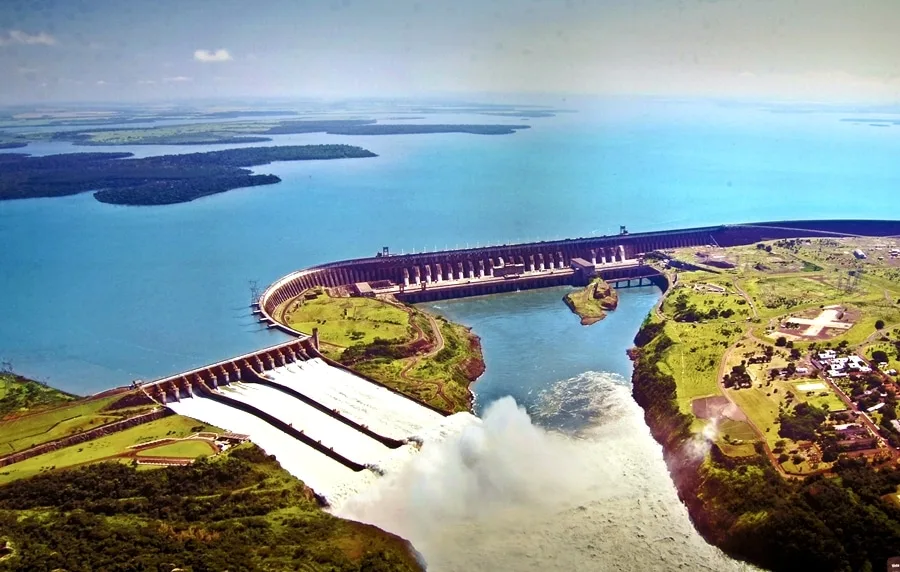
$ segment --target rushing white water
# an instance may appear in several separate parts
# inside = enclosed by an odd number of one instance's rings
[[[298,391],[327,407],[338,410],[341,414],[352,420],[365,425],[380,435],[400,439],[416,435],[426,428],[441,422],[442,416],[404,397],[337,368],[331,367],[317,358],[308,361],[294,363],[268,371],[267,376],[275,382]]]
[[[541,396],[534,419],[542,423],[570,416],[593,419],[592,424],[568,435],[540,428],[511,398],[500,399],[487,408],[481,424],[470,425],[441,441],[427,443],[405,468],[385,477],[336,509],[338,515],[371,523],[410,539],[434,571],[507,570],[624,571],[671,570],[738,570],[751,568],[726,557],[696,533],[667,473],[661,450],[644,424],[641,412],[620,377],[590,372],[556,384]]]
[[[186,398],[168,405],[176,412],[232,431],[249,435],[252,441],[277,458],[284,468],[303,481],[335,507],[341,506],[345,500],[370,487],[383,474],[390,475],[400,471],[418,451],[419,443],[426,447],[459,433],[467,426],[481,422],[468,412],[445,417],[410,400],[316,359],[267,372],[267,376],[279,383],[292,388],[349,418],[383,435],[400,439],[415,438],[411,442],[396,449],[392,449],[348,425],[275,388],[257,384],[234,383],[219,390],[224,395],[262,410],[349,459],[376,469],[355,472],[251,414],[203,397]]]
[[[301,479],[318,493],[329,498],[350,494],[358,488],[363,480],[373,480],[371,472],[355,473],[344,465],[317,451],[288,435],[259,418],[224,404],[203,397],[195,397],[169,403],[166,405],[177,413],[217,426],[230,431],[249,435],[251,440],[267,452],[274,455],[287,471]]]

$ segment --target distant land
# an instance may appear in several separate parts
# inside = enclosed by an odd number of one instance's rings
[[[0,200],[55,197],[95,191],[94,196],[100,202],[123,205],[160,205],[180,203],[238,188],[278,183],[280,179],[273,175],[255,175],[245,168],[278,161],[319,160],[376,157],[374,153],[360,147],[345,145],[307,145],[301,146],[259,147],[232,149],[202,153],[156,156],[131,160],[132,153],[73,153],[38,157],[16,153],[0,154]]]
[[[271,141],[267,135],[322,133],[337,135],[402,135],[448,133],[460,133],[482,135],[507,135],[530,127],[526,125],[484,124],[379,124],[373,119],[328,119],[324,120],[295,120],[272,122],[256,122],[198,123],[139,128],[126,128],[106,127],[65,131],[32,133],[24,136],[34,140],[70,141],[76,145],[91,146],[130,145],[196,145],[249,143]]]
[[[27,146],[29,144],[26,142],[9,141],[5,142],[0,142],[0,149],[9,149],[22,148]]]

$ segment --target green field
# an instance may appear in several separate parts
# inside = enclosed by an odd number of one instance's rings
[[[669,320],[665,326],[665,332],[676,343],[664,352],[664,361],[658,365],[661,370],[674,376],[677,381],[677,396],[680,409],[687,414],[691,409],[691,401],[696,397],[720,394],[716,380],[723,351],[739,337],[741,331],[740,327],[715,322],[705,323],[679,323]]]
[[[359,297],[333,298],[320,290],[316,298],[291,303],[284,315],[285,323],[290,327],[301,332],[310,333],[314,327],[319,329],[320,339],[328,343],[343,347],[370,344],[379,338],[394,341],[406,341],[412,337],[412,330],[409,325],[409,315],[403,309],[376,299]]]
[[[37,382],[20,377],[10,373],[0,373],[0,419],[11,415],[20,414],[36,408],[43,408],[63,404],[76,398],[76,397]]]
[[[190,418],[175,415],[170,416],[96,439],[40,455],[0,468],[0,484],[27,477],[49,470],[94,462],[109,457],[128,452],[129,446],[167,437],[179,438],[187,436],[204,428],[203,430],[222,431],[219,429],[210,427]]]
[[[115,401],[118,397],[108,397],[100,399],[81,400],[44,411],[23,415],[0,422],[0,456],[29,448],[33,446],[120,419],[121,415],[101,413],[103,409]]]
[[[194,458],[215,453],[209,442],[198,440],[184,440],[171,443],[160,446],[141,450],[136,454],[139,456],[181,457],[188,458]]]

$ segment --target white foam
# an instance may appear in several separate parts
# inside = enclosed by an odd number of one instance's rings
[[[383,436],[399,439],[417,435],[426,428],[441,423],[443,416],[385,388],[378,386],[341,369],[331,367],[317,358],[308,361],[295,363],[268,371],[267,376],[276,383],[289,387],[329,408],[338,410],[341,414]]]
[[[382,473],[389,475],[400,471],[419,452],[419,445],[432,446],[463,431],[466,426],[481,423],[478,418],[466,412],[446,417],[386,389],[315,359],[267,372],[267,377],[296,390],[379,434],[398,439],[417,438],[406,445],[393,449],[340,421],[275,388],[259,384],[234,383],[219,389],[220,393],[264,411],[354,462],[370,466],[374,469],[357,472],[272,426],[253,415],[212,400],[200,397],[190,398],[168,404],[175,412],[235,432],[249,435],[251,440],[267,452],[274,455],[285,469],[328,500],[333,507],[340,507],[347,499],[369,488]]]
[[[568,436],[534,426],[528,415],[509,398],[494,403],[484,412],[483,423],[466,425],[442,441],[427,444],[403,470],[382,479],[337,509],[337,515],[371,523],[411,540],[435,572],[479,570],[610,571],[683,570],[726,571],[753,569],[728,558],[697,534],[671,482],[659,445],[653,440],[626,385],[610,376],[591,374],[560,382],[556,393],[565,403],[542,404],[543,414],[557,420],[571,413],[576,399],[586,403],[575,414],[600,423]]]
[[[350,426],[277,389],[263,385],[236,383],[221,391],[230,398],[253,406],[283,421],[313,440],[318,442],[352,461],[363,464],[376,464],[391,451],[385,445]]]
[[[302,443],[255,416],[207,398],[196,397],[168,403],[168,407],[177,413],[217,426],[230,431],[249,435],[252,441],[268,453],[274,455],[282,466],[289,472],[300,479],[318,493],[329,499],[358,490],[362,482],[373,480],[370,472],[356,473],[344,465]]]

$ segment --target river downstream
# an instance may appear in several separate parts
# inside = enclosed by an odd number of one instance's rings
[[[621,290],[619,308],[598,324],[585,328],[561,301],[567,287],[434,303],[425,308],[472,327],[482,340],[487,370],[473,388],[482,425],[470,427],[456,438],[425,449],[402,471],[343,507],[340,514],[373,523],[410,539],[427,560],[430,570],[441,572],[472,570],[634,570],[748,570],[753,568],[730,559],[696,533],[668,475],[660,446],[652,438],[630,393],[631,364],[625,353],[642,321],[661,295],[655,287]]]

